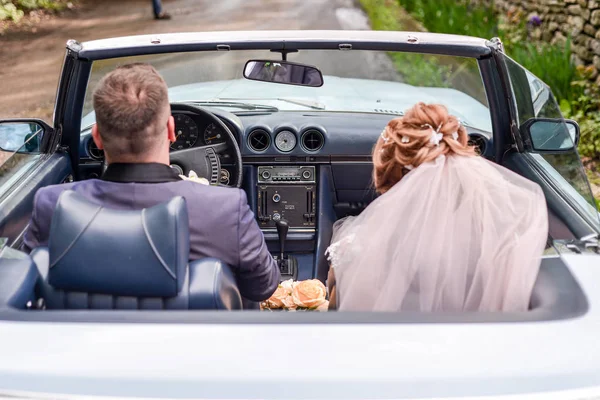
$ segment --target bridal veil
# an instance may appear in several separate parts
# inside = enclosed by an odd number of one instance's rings
[[[539,186],[516,174],[481,157],[449,154],[440,156],[415,168],[367,207],[358,217],[343,219],[336,223],[334,237],[328,255],[336,276],[339,310],[372,311],[523,311],[527,309],[547,238],[547,212],[544,197]]]

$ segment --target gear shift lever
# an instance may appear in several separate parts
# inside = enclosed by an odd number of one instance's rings
[[[283,219],[279,219],[281,220],[276,221],[276,226],[279,239],[280,251],[280,256],[281,264],[285,263],[284,262],[284,248],[285,242],[289,228],[289,225],[287,221]]]
[[[284,258],[284,248],[289,228],[288,220],[281,219],[275,222],[279,239],[280,250],[279,261],[279,266],[282,277],[282,279],[292,279],[296,280],[298,272],[298,265],[297,261],[294,257],[290,255],[286,258]]]

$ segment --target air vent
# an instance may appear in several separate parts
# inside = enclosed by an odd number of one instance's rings
[[[268,132],[264,130],[260,129],[256,129],[251,132],[248,137],[248,146],[256,152],[263,152],[267,150],[271,142],[271,138]]]
[[[93,160],[100,161],[104,159],[104,151],[98,148],[92,139],[90,138],[88,142],[88,153],[89,155]]]
[[[319,131],[315,129],[311,129],[304,132],[301,137],[301,143],[303,148],[307,151],[311,152],[315,152],[319,150],[323,147],[324,143],[324,138],[323,134]]]
[[[471,146],[475,147],[476,152],[481,155],[481,154],[485,154],[485,153],[487,146],[487,139],[481,135],[477,135],[471,134],[470,136],[469,134],[469,139],[468,144]]]
[[[401,116],[405,114],[401,111],[388,109],[374,109],[374,110],[375,113],[390,114],[400,115]]]

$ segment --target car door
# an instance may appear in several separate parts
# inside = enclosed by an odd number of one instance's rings
[[[561,218],[569,220],[571,229],[577,232],[578,239],[582,239],[582,235],[587,232],[587,236],[592,238],[600,233],[600,220],[595,200],[581,160],[577,151],[577,145],[579,141],[579,129],[575,121],[564,120],[557,102],[549,87],[533,74],[502,53],[499,62],[505,69],[508,80],[512,118],[515,124],[513,134],[525,160],[529,163],[548,185],[544,188],[549,204],[559,198],[562,204],[555,204],[557,209],[562,209]],[[566,205],[572,211],[569,216],[564,211]],[[579,218],[584,224],[572,222]],[[580,226],[586,225],[585,229]]]
[[[29,223],[33,207],[34,196],[39,188],[47,185],[60,183],[72,179],[71,163],[67,154],[60,149],[57,140],[56,131],[41,120],[31,119],[15,119],[11,120],[0,120],[0,236],[2,243],[14,248],[19,248],[21,244],[23,235]]]

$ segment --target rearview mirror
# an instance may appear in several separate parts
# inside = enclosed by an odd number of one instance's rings
[[[323,85],[323,77],[319,69],[312,66],[284,61],[262,60],[249,60],[244,67],[243,75],[246,79],[267,82],[315,87],[319,87]]]
[[[574,121],[570,120],[556,119],[536,118],[528,120],[524,125],[525,132],[529,137],[531,146],[533,150],[540,152],[562,152],[572,150],[578,146],[580,134],[579,125]]]
[[[0,120],[0,150],[8,152],[27,153],[38,153],[42,151],[42,144],[46,134],[51,128],[41,120],[33,119],[14,119],[10,120]]]

